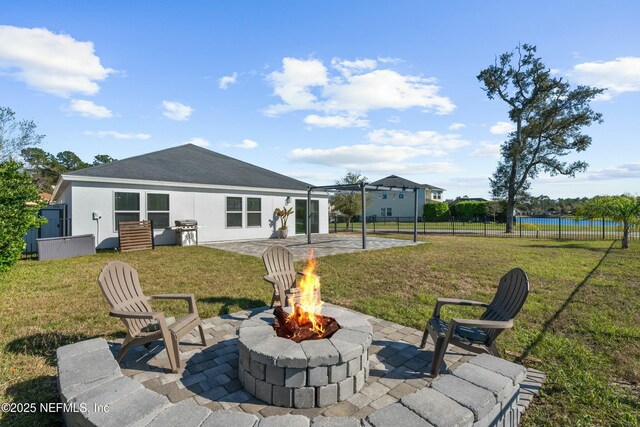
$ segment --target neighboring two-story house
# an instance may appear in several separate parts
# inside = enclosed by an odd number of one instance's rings
[[[371,204],[367,206],[367,215],[375,215],[378,217],[414,217],[414,191],[401,192],[397,191],[378,191],[376,192],[369,192]],[[418,198],[418,216],[422,216],[423,212],[423,205],[431,201],[442,202],[444,189],[427,184],[420,184],[395,175],[391,175],[369,184],[374,185],[400,187],[404,187],[408,189],[418,188],[417,196]]]

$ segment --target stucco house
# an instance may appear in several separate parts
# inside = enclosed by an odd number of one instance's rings
[[[411,191],[403,192],[391,191],[371,192],[371,205],[367,207],[367,215],[375,215],[378,217],[414,217],[414,193]],[[399,187],[405,187],[408,189],[418,188],[417,194],[418,200],[418,215],[422,217],[422,206],[426,203],[434,201],[439,202],[443,201],[442,195],[445,190],[438,187],[426,184],[420,184],[395,175],[391,175],[369,184],[373,185]]]
[[[65,174],[60,177],[53,196],[56,203],[66,204],[71,226],[71,235],[95,234],[98,248],[109,248],[118,246],[118,222],[126,220],[153,220],[154,240],[158,245],[175,243],[175,232],[168,227],[173,226],[175,220],[193,219],[198,222],[198,242],[267,238],[275,236],[278,226],[274,212],[277,207],[293,207],[294,213],[288,220],[289,235],[306,233],[305,215],[307,199],[307,183],[268,170],[191,144],[187,144]],[[311,199],[311,233],[328,233],[328,195],[323,192],[313,193]]]

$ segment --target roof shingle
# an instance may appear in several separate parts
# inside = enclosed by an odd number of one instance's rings
[[[72,172],[64,175],[124,179],[130,179],[186,183],[276,189],[307,190],[307,183],[286,176],[191,144],[187,144],[158,151]]]

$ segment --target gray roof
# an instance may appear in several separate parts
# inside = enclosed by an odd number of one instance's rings
[[[244,187],[301,190],[306,190],[309,184],[254,165],[190,144],[180,146],[158,151],[72,172],[64,175],[109,178],[173,182]]]
[[[369,184],[373,185],[388,186],[392,187],[421,188],[428,188],[432,190],[440,190],[444,191],[444,189],[427,184],[420,184],[398,176],[394,175],[389,176],[373,182]]]

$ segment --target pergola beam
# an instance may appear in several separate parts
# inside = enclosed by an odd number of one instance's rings
[[[366,183],[360,183],[356,184],[339,184],[323,186],[308,186],[307,194],[306,217],[306,226],[307,240],[308,244],[312,244],[311,237],[311,229],[310,225],[311,215],[310,209],[311,203],[311,192],[315,190],[323,190],[328,192],[335,191],[345,191],[354,192],[359,191],[361,194],[361,199],[362,209],[361,213],[362,227],[362,247],[366,250],[366,191],[401,191],[403,192],[410,191],[414,193],[414,242],[417,242],[418,203],[418,188],[373,185]]]

